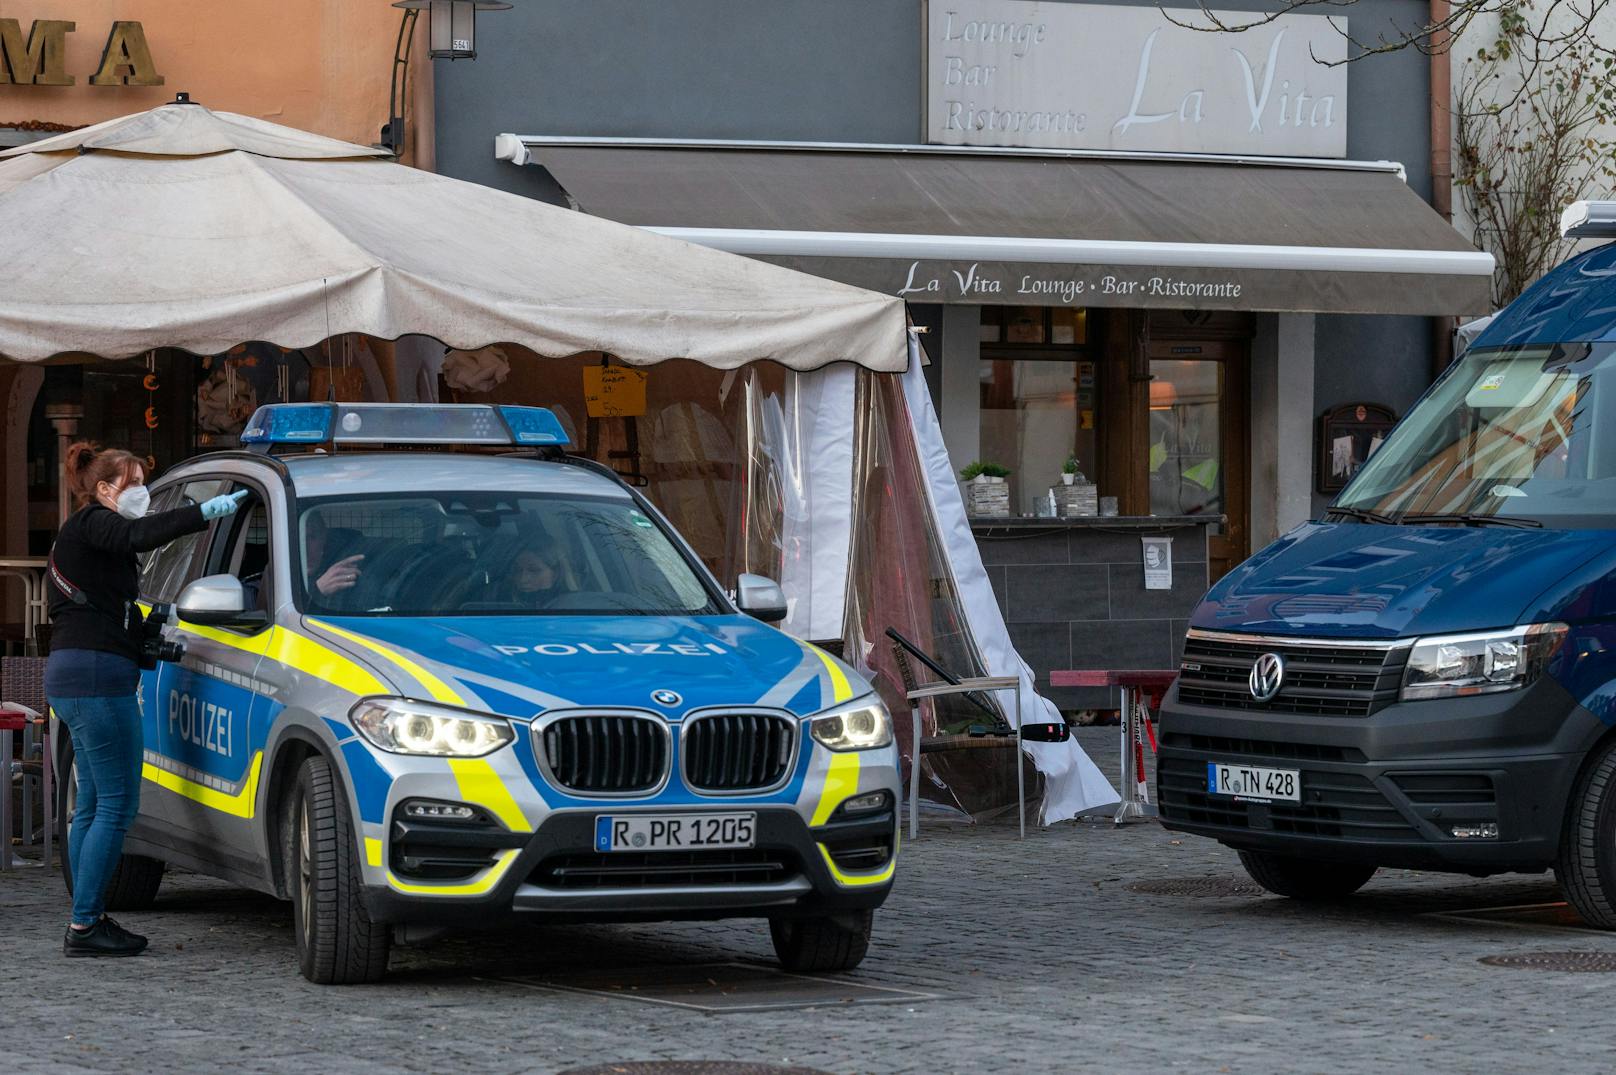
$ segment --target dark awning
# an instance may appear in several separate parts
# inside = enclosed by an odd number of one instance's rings
[[[544,165],[583,211],[918,301],[1440,315],[1487,311],[1493,260],[1471,246],[1406,186],[1392,165],[1281,163],[1027,156],[923,150],[870,152],[847,148],[663,145],[500,136],[502,156]]]

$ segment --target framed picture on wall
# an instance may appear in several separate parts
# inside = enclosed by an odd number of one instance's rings
[[[1374,403],[1349,403],[1326,410],[1318,420],[1315,448],[1316,491],[1326,494],[1339,492],[1380,446],[1399,418],[1390,408]]]

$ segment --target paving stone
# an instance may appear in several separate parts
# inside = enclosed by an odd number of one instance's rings
[[[1059,825],[1017,841],[1013,823],[973,827],[926,822],[919,839],[905,845],[897,890],[878,918],[870,956],[850,980],[942,995],[926,1002],[710,1015],[581,994],[538,991],[494,979],[728,961],[771,963],[767,928],[756,922],[529,927],[461,934],[396,952],[388,979],[373,987],[320,988],[297,976],[286,906],[192,874],[172,874],[156,909],[120,916],[154,941],[149,955],[124,961],[64,961],[59,952],[67,905],[58,873],[0,872],[0,1070],[54,1075],[138,1072],[546,1072],[634,1061],[730,1061],[837,1072],[1325,1072],[1542,1070],[1608,1072],[1613,1059],[1603,975],[1487,967],[1481,957],[1536,951],[1616,952],[1616,937],[1430,915],[1481,907],[1552,902],[1559,896],[1547,876],[1477,879],[1385,870],[1350,903],[1314,908],[1263,895],[1175,898],[1129,891],[1136,882],[1243,877],[1232,851],[1146,823],[1124,826],[1093,820]],[[1117,728],[1082,729],[1078,737],[1105,772],[1115,774]]]

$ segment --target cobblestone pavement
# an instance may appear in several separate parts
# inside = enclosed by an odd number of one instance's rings
[[[1477,880],[1385,871],[1351,904],[1319,910],[1260,895],[1190,898],[1138,894],[1129,885],[1159,879],[1244,879],[1231,851],[1146,824],[1068,823],[1016,840],[1013,825],[959,828],[933,823],[904,853],[898,889],[877,920],[876,945],[852,980],[942,995],[905,1003],[711,1015],[624,999],[539,989],[496,979],[545,972],[559,976],[738,960],[766,965],[772,956],[766,929],[757,923],[529,928],[459,936],[396,952],[390,976],[378,987],[320,988],[297,976],[286,906],[198,876],[172,876],[156,909],[126,919],[155,939],[149,955],[126,961],[64,961],[58,945],[67,910],[58,875],[35,869],[0,875],[0,1070],[16,1072],[241,1071],[552,1072],[611,1061],[702,1058],[787,1063],[833,1072],[1154,1071],[1259,1072],[1610,1070],[1616,1064],[1608,998],[1616,977],[1487,967],[1478,958],[1511,952],[1576,951],[1616,954],[1616,935],[1459,922],[1430,913],[1557,900],[1550,877]],[[1083,731],[1101,763],[1112,759],[1115,729]]]

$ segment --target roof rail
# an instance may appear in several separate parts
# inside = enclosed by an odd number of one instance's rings
[[[1616,238],[1616,201],[1594,201],[1584,200],[1572,203],[1562,213],[1560,220],[1560,230],[1562,237],[1567,239]]]

